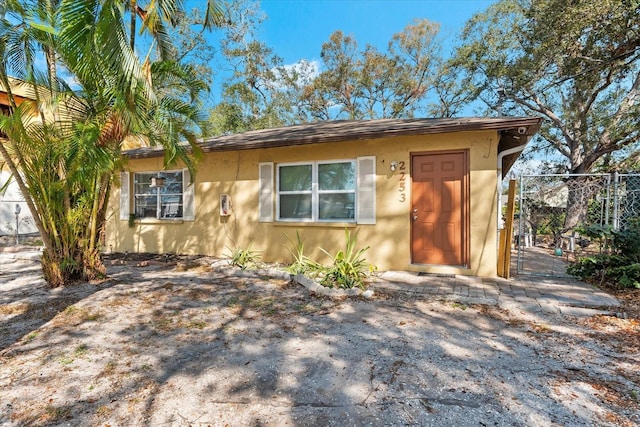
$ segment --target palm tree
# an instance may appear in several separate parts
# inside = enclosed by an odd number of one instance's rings
[[[137,0],[124,0],[124,5],[129,14],[129,43],[131,48],[135,49],[136,45],[137,19],[140,18],[141,24],[141,33],[146,32],[151,36],[158,49],[160,59],[165,60],[175,59],[170,55],[173,51],[171,42],[167,28],[168,25],[174,27],[177,25],[176,17],[180,16],[180,11],[184,10],[184,2],[181,0],[149,0],[145,2]],[[215,0],[207,0],[202,24],[203,30],[207,29],[210,30],[223,24],[224,20],[224,15],[219,2]]]
[[[38,0],[26,5],[18,2],[6,2],[6,11],[12,15],[0,23],[0,81],[8,92],[13,114],[0,119],[0,128],[9,138],[0,144],[0,153],[9,167],[26,199],[45,246],[42,262],[45,278],[52,287],[98,277],[106,273],[99,255],[99,235],[104,226],[106,206],[115,171],[121,165],[120,148],[125,138],[134,136],[165,146],[168,162],[181,162],[193,171],[195,166],[193,153],[197,153],[196,139],[202,122],[198,100],[205,86],[189,67],[170,61],[146,62],[143,67],[131,46],[126,29],[125,15],[118,0]],[[12,92],[15,83],[8,78],[10,73],[16,74],[25,82],[34,102],[18,106]],[[34,65],[40,51],[53,59],[45,72],[38,72]],[[68,84],[56,74],[60,68],[67,70],[74,85]],[[175,96],[177,86],[190,97]],[[185,146],[182,141],[188,141],[191,148]]]

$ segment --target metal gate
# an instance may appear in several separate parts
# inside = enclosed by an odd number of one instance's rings
[[[25,234],[38,233],[31,215],[22,195],[15,181],[11,178],[11,174],[6,171],[0,171],[0,188],[4,187],[7,181],[10,181],[4,191],[0,193],[0,236],[7,235],[14,236],[17,234]]]
[[[627,221],[640,216],[640,174],[615,174],[574,174],[522,175],[519,180],[519,193],[514,224],[514,244],[517,250],[516,265],[517,274],[556,276],[566,276],[566,266],[577,258],[601,251],[602,246],[585,235],[586,228],[597,225],[614,229],[624,228]]]

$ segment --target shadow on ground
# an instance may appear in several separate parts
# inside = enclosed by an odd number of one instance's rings
[[[580,323],[550,316],[547,323],[520,317],[494,307],[386,296],[372,300],[319,298],[308,294],[304,288],[282,281],[259,278],[233,278],[195,266],[184,273],[156,263],[138,267],[134,264],[110,266],[111,282],[76,296],[42,321],[18,331],[10,315],[7,329],[15,341],[0,354],[0,388],[3,393],[2,425],[38,425],[70,422],[74,425],[292,425],[620,425],[637,422],[638,406],[632,392],[639,390],[637,349],[604,348]]]

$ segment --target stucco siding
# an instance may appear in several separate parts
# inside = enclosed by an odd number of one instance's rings
[[[382,270],[394,269],[496,276],[496,191],[497,131],[478,131],[320,144],[277,148],[208,153],[199,165],[195,183],[195,221],[151,220],[135,220],[132,225],[119,218],[119,189],[115,185],[109,205],[105,250],[117,251],[222,255],[230,248],[251,248],[260,252],[265,262],[289,262],[287,235],[293,239],[299,230],[309,256],[320,261],[327,261],[319,247],[333,253],[344,246],[344,228],[359,231],[359,247],[370,246],[366,257]],[[346,159],[355,159],[361,156],[376,156],[376,225],[359,225],[351,223],[308,223],[258,222],[259,164],[263,162],[281,163]],[[470,174],[469,184],[470,210],[469,232],[470,268],[412,265],[410,250],[410,207],[411,200],[410,153],[468,149]],[[127,170],[134,172],[162,170],[162,158],[129,160]],[[231,197],[234,209],[230,217],[219,216],[219,196],[224,193]],[[390,171],[391,161],[405,166],[405,170]],[[400,183],[401,171],[406,174],[404,192]]]

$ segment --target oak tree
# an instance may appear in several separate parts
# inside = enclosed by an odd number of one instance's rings
[[[545,120],[540,135],[544,144],[565,158],[568,172],[587,173],[600,166],[608,155],[617,154],[618,161],[634,150],[640,137],[637,121],[640,110],[639,96],[640,86],[640,21],[636,18],[640,12],[639,0],[566,1],[562,0],[501,0],[482,13],[475,15],[467,24],[454,62],[467,72],[463,77],[476,86],[478,96],[494,109],[501,108],[504,113],[541,115]]]
[[[475,95],[495,111],[516,115],[540,115],[544,121],[535,147],[563,157],[566,171],[575,174],[584,174],[599,170],[611,170],[637,158],[640,129],[637,125],[640,111],[640,20],[640,2],[636,0],[603,0],[596,2],[589,0],[501,0],[475,16],[468,22],[462,35],[461,44],[452,63],[464,71],[460,78],[468,82],[476,91]],[[590,196],[570,192],[564,229],[575,227],[587,209],[581,200]]]

